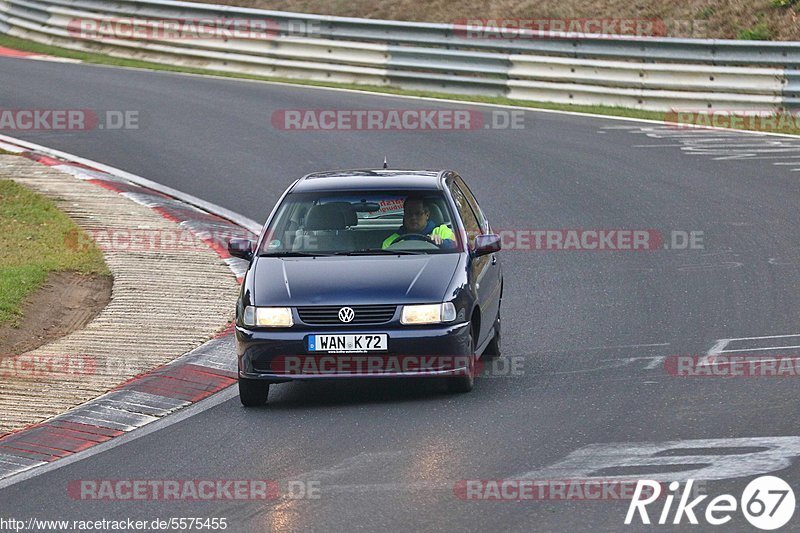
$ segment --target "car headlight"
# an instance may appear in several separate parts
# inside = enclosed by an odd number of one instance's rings
[[[456,317],[456,310],[452,301],[439,304],[419,305],[407,305],[403,307],[401,315],[401,323],[405,325],[432,324],[454,321]]]
[[[286,307],[260,307],[248,306],[244,308],[243,319],[243,325],[253,327],[291,327],[293,324],[291,309]]]

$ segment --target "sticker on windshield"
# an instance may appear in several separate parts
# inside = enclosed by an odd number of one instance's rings
[[[404,198],[393,198],[391,199],[386,199],[379,202],[380,207],[379,211],[382,213],[403,213]]]

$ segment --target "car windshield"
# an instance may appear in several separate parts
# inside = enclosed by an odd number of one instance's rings
[[[463,249],[446,199],[441,191],[326,191],[288,194],[272,221],[262,242],[258,255],[283,256],[352,255],[404,255],[456,253]]]

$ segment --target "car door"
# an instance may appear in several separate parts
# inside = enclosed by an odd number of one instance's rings
[[[476,258],[471,256],[470,263],[470,279],[476,293],[481,312],[481,325],[479,337],[476,341],[479,347],[486,340],[492,328],[499,309],[499,277],[496,258],[491,254]],[[471,204],[477,204],[466,186],[460,178],[456,176],[448,185],[452,196],[467,234],[467,245],[470,252],[474,251],[476,237],[484,233],[485,228],[481,227],[479,216]],[[481,213],[480,217],[484,218]]]
[[[498,262],[497,254],[490,254],[490,267],[486,275],[490,281],[484,280],[482,287],[487,287],[491,286],[491,291],[486,292],[486,299],[483,304],[486,307],[487,317],[491,317],[490,322],[492,325],[496,316],[497,318],[500,308],[500,301],[502,293],[502,284],[503,280],[501,267]],[[483,235],[493,233],[488,220],[481,208],[476,198],[469,187],[460,176],[456,176],[456,182],[462,190],[468,202],[476,215]]]

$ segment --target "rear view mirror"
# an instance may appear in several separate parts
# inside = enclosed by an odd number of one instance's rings
[[[376,202],[365,202],[364,201],[360,202],[351,204],[354,209],[358,212],[374,213],[379,211],[381,206]]]
[[[473,254],[476,258],[485,255],[497,252],[501,250],[501,239],[499,235],[495,234],[486,234],[476,236],[475,246]]]
[[[230,239],[228,243],[228,251],[231,256],[243,259],[250,261],[253,256],[253,241],[246,239]]]

